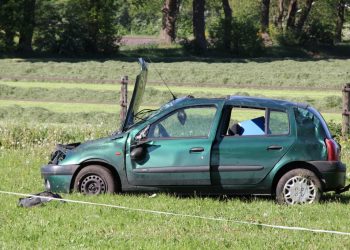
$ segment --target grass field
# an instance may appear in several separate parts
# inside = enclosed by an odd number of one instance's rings
[[[350,79],[350,59],[330,59],[326,60],[306,59],[252,59],[248,60],[242,59],[211,59],[195,58],[182,60],[178,58],[174,59],[169,58],[162,62],[156,61],[150,65],[149,83],[158,83],[162,81],[157,72],[158,71],[167,82],[172,85],[195,86],[199,87],[204,86],[243,86],[270,86],[277,87],[281,86],[308,87],[339,89]],[[0,59],[0,79],[17,80],[25,79],[31,81],[39,79],[45,79],[45,81],[64,82],[80,82],[109,83],[118,81],[122,75],[128,75],[133,80],[139,69],[135,58],[122,58],[118,60],[62,60],[54,59]]]
[[[39,167],[48,162],[48,157],[57,142],[62,143],[87,140],[108,135],[121,126],[118,120],[119,106],[119,78],[123,75],[130,75],[129,98],[131,94],[133,80],[139,69],[133,57],[118,60],[15,59],[0,59],[0,184],[0,191],[11,191],[25,193],[34,193],[44,190]],[[19,197],[0,194],[0,249],[29,248],[71,248],[164,249],[325,249],[350,249],[350,236],[333,235],[307,232],[290,231],[240,224],[224,221],[213,221],[187,217],[177,217],[67,203],[52,202],[44,206],[28,209],[18,208],[16,204]],[[192,94],[197,97],[224,97],[229,94],[261,96],[307,102],[320,109],[327,121],[341,122],[341,86],[350,80],[350,60],[342,59],[317,60],[295,59],[267,59],[235,60],[209,59],[199,63],[197,58],[185,60],[167,58],[164,62],[157,61],[150,65],[149,79],[150,85],[146,94],[145,107],[152,108],[157,107],[171,98],[155,69],[159,71],[174,93],[179,96]],[[112,196],[89,197],[76,194],[63,194],[64,198],[138,208],[270,224],[350,232],[348,217],[350,194],[337,195],[329,194],[320,204],[290,207],[277,205],[272,199],[259,197],[181,197],[171,194],[160,194],[152,198],[147,194],[123,194]],[[350,145],[342,141],[344,162],[350,165]]]
[[[0,218],[0,248],[7,249],[18,248],[85,248],[152,249],[156,248],[165,249],[224,249],[262,249],[319,249],[348,249],[350,245],[350,236],[332,235],[307,232],[289,231],[239,224],[233,222],[213,221],[195,218],[177,217],[77,204],[52,202],[44,206],[29,209],[19,208],[15,205],[19,197],[0,194],[1,209]],[[65,195],[64,198],[138,208],[212,217],[271,224],[343,231],[350,232],[347,217],[350,199],[350,195],[334,196],[329,196],[320,204],[308,206],[297,206],[291,207],[276,205],[272,200],[264,198],[228,198],[220,199],[216,197],[180,197],[173,195],[160,194],[153,198],[146,194],[123,195],[92,197],[83,196],[76,194]],[[41,165],[47,162],[47,156],[50,150],[46,147],[36,147],[31,149],[11,150],[2,150],[0,154],[0,172],[2,179],[0,186],[0,190],[13,191],[24,193],[32,193],[42,190],[42,181],[39,174]]]

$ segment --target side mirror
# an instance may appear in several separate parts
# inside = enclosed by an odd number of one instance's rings
[[[130,158],[135,161],[139,161],[143,159],[145,157],[146,151],[143,146],[138,146],[140,147],[137,147],[131,150],[130,154]]]
[[[182,126],[183,125],[184,125],[187,119],[187,116],[184,110],[180,110],[179,112],[178,110],[177,117],[178,119]]]

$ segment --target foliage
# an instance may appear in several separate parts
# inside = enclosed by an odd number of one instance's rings
[[[337,141],[339,141],[341,138],[342,133],[340,132],[342,131],[341,124],[339,123],[337,123],[332,120],[327,123],[327,124],[329,128],[332,135],[335,136]]]
[[[177,35],[180,40],[186,39],[192,36],[192,30],[193,32],[192,25],[192,20],[193,16],[192,11],[192,1],[188,0],[182,0],[180,5],[178,18],[177,25]]]
[[[224,38],[225,30],[229,29],[230,38],[230,45],[228,49],[232,54],[243,56],[250,56],[257,55],[261,52],[262,48],[262,41],[259,35],[259,28],[254,20],[250,19],[243,19],[233,18],[231,23],[227,23],[226,19],[218,19],[218,23],[213,25],[209,30],[212,41],[212,45],[216,48],[228,50],[225,47]]]
[[[60,47],[59,37],[60,33],[60,28],[62,17],[62,10],[64,9],[64,5],[61,3],[57,3],[53,0],[39,0],[37,4],[36,13],[36,27],[34,37],[34,45],[38,51],[48,52],[53,53],[58,52]]]
[[[314,45],[317,44],[328,44],[332,45],[334,40],[335,27],[336,23],[334,18],[337,14],[336,15],[336,10],[337,6],[336,5],[337,1],[328,0],[326,1],[318,1],[314,6],[306,23],[303,33],[302,32],[300,43],[309,43]]]
[[[36,10],[37,21],[36,32],[34,40],[37,50],[46,52],[57,53],[67,55],[81,55],[85,53],[103,53],[107,54],[115,52],[118,48],[118,42],[120,38],[117,35],[116,25],[115,21],[116,17],[116,11],[119,6],[118,0],[101,0],[92,2],[87,0],[69,0],[62,2],[50,1],[43,0],[38,2],[38,6]]]
[[[21,7],[24,0],[2,0],[0,3],[0,49],[13,52],[15,49],[15,41],[16,31],[18,33],[22,15],[21,11]]]
[[[126,27],[130,34],[143,35],[154,35],[158,34],[161,29],[162,15],[161,9],[162,10],[163,1],[155,0],[144,1],[136,0],[129,0],[125,2],[127,2],[129,11],[128,15],[132,17],[129,23],[126,23],[124,27]]]

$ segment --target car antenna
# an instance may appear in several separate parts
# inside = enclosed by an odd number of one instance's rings
[[[167,85],[165,81],[159,72],[156,68],[155,66],[154,68],[156,72],[159,76],[164,84],[167,88],[172,96],[173,100],[176,100],[177,98],[174,94],[170,89],[168,85]],[[153,63],[148,56],[148,60],[153,64]]]

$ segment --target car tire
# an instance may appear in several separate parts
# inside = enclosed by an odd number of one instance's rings
[[[319,179],[314,172],[306,169],[298,168],[289,171],[282,176],[278,182],[276,188],[276,199],[277,203],[282,204],[292,205],[296,204],[313,203],[317,203],[322,195],[322,188],[321,183]]]
[[[96,195],[108,193],[116,193],[116,185],[115,180],[111,171],[103,166],[95,165],[90,165],[80,170],[75,179],[74,186],[74,190],[81,193],[88,195]]]

